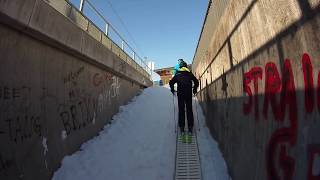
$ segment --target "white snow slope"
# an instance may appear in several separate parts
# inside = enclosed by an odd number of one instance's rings
[[[163,87],[151,87],[144,90],[141,95],[137,96],[128,105],[120,107],[120,112],[114,116],[111,125],[106,125],[99,135],[85,143],[81,146],[81,150],[70,156],[66,156],[62,162],[61,168],[54,173],[53,180],[155,180],[172,180],[175,167],[175,153],[176,143],[175,124],[174,120],[177,120],[177,98],[174,99],[175,105],[174,109],[172,95],[168,89]],[[197,126],[198,140],[201,157],[202,175],[204,180],[215,179],[220,180],[229,179],[226,166],[223,158],[219,150],[216,142],[212,139],[204,122],[204,117],[201,109],[196,100],[194,100],[194,105],[197,104],[197,110],[194,106],[195,125],[198,125],[197,116],[200,122],[200,132]]]

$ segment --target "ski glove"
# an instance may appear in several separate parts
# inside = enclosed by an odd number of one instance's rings
[[[197,93],[197,89],[195,88],[193,88],[193,94],[195,95]]]
[[[175,93],[174,89],[171,89],[171,92],[174,96],[174,91]]]

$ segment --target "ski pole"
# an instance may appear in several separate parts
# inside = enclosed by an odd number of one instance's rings
[[[173,97],[173,99],[174,113],[174,118],[175,130],[174,131],[176,135],[177,131],[177,127],[175,126],[177,126],[175,118],[175,113],[176,115],[175,111],[175,107],[174,98],[174,93],[172,97]]]
[[[196,116],[198,123],[198,129],[200,133],[200,124],[198,116],[198,113],[196,100],[196,96],[194,94],[194,103],[195,101],[194,105],[195,103],[196,112]]]

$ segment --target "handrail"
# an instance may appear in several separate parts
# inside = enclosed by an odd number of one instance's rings
[[[94,4],[93,6],[89,0],[83,0],[88,3],[89,7],[92,8],[95,13],[101,18],[102,18],[102,20],[109,26],[107,27],[111,27],[114,31],[120,38],[122,41],[123,39],[122,37],[115,29],[104,17],[94,6]]]
[[[105,30],[105,35],[119,47],[123,52],[127,54],[127,56],[131,57],[133,61],[139,65],[151,79],[151,75],[152,71],[148,66],[146,63],[135,51],[124,39],[120,34],[107,20],[95,7],[89,0],[81,0],[80,4],[79,9],[78,11],[84,15],[83,8],[85,4],[85,3],[89,5],[89,7],[93,10],[95,14],[101,18],[104,22],[106,27]],[[113,41],[111,37],[109,35],[109,28],[114,32],[121,41],[121,44],[119,44]],[[125,46],[129,48],[129,49],[132,53],[132,55],[129,55],[128,52],[125,51]],[[138,61],[136,60],[140,60],[140,62]],[[69,0],[66,1],[69,3],[71,3],[67,1]],[[100,28],[99,29],[102,31]]]

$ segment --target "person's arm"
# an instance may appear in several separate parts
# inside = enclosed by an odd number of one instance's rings
[[[174,76],[169,82],[170,88],[172,93],[174,93],[174,85],[176,82],[176,76]]]
[[[193,91],[194,94],[196,94],[198,86],[199,86],[199,82],[197,78],[192,74],[194,73],[191,73],[191,77],[194,84]]]

